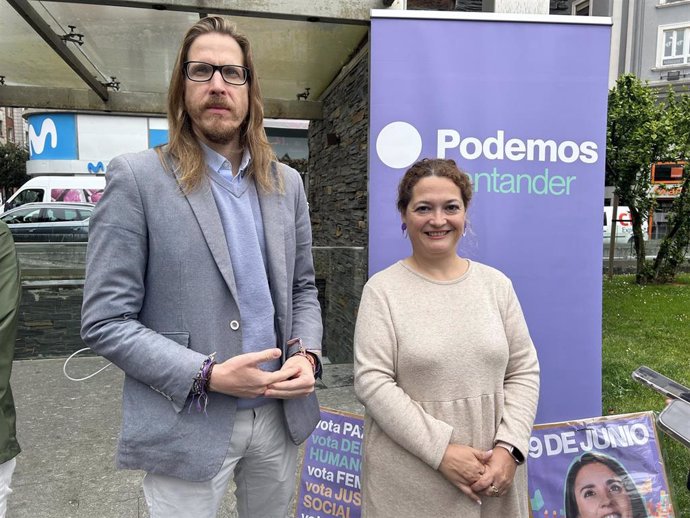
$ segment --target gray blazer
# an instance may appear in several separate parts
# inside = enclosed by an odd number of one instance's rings
[[[105,191],[94,212],[90,224],[82,318],[82,339],[93,351],[113,362],[125,372],[122,426],[116,462],[120,468],[139,469],[194,481],[209,480],[219,471],[230,443],[237,398],[210,392],[207,412],[188,411],[190,386],[205,358],[214,351],[219,362],[242,353],[240,314],[232,265],[218,211],[208,182],[189,195],[182,194],[176,172],[165,172],[154,149],[113,159],[107,169]],[[281,163],[272,170],[283,177],[285,193],[259,194],[267,249],[270,288],[275,309],[278,342],[283,349],[283,361],[297,350],[297,345],[286,351],[285,344],[292,337],[301,337],[307,349],[321,350],[322,327],[311,252],[311,229],[306,198],[299,173]],[[319,406],[314,393],[307,398],[282,401],[289,436],[295,444],[305,440],[319,421]]]

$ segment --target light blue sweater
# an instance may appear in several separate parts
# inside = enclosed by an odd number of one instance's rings
[[[274,308],[269,287],[263,222],[255,183],[251,175],[246,174],[251,159],[249,152],[245,150],[238,174],[233,176],[231,163],[222,156],[204,145],[206,162],[210,170],[211,187],[220,216],[227,242],[239,299],[238,303],[240,311],[243,352],[255,352],[277,346],[275,329]],[[238,399],[238,408],[252,408],[268,402],[263,398],[256,399]],[[280,369],[279,360],[261,364],[261,369],[273,371]]]

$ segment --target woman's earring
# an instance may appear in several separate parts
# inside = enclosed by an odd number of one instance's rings
[[[465,237],[466,236],[466,232],[467,232],[466,226],[463,226],[463,230],[462,237]]]
[[[407,225],[404,223],[401,224],[401,229],[403,237],[406,237],[407,235]]]

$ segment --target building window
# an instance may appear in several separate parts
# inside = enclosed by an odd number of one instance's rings
[[[572,14],[576,16],[590,16],[590,0],[579,0],[581,1],[576,1],[572,3]]]
[[[684,25],[666,26],[660,27],[660,53],[658,62],[659,66],[668,66],[690,64],[690,22]]]

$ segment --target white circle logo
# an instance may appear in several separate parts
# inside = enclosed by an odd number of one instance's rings
[[[406,122],[400,121],[396,121],[385,126],[379,133],[376,143],[376,149],[379,157],[382,162],[391,168],[400,169],[407,167],[414,163],[420,156],[422,149],[422,140],[421,136],[415,127]]]

